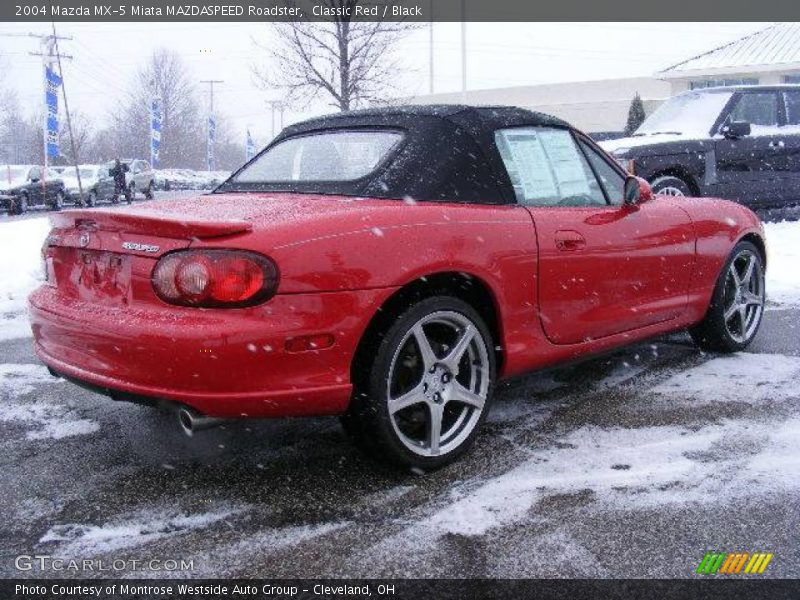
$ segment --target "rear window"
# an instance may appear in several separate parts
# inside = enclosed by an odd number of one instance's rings
[[[397,131],[346,131],[340,130],[289,138],[277,144],[258,157],[235,176],[234,181],[245,183],[288,182],[335,182],[361,179],[375,170],[402,139],[403,135]]]

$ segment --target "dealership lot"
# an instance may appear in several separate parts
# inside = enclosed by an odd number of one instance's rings
[[[24,330],[19,288],[0,299],[4,319],[0,333],[0,441],[5,486],[0,501],[0,568],[3,576],[108,576],[96,566],[122,560],[122,574],[145,577],[183,561],[192,565],[176,576],[277,576],[691,577],[706,552],[773,552],[768,576],[800,577],[800,547],[795,533],[800,514],[800,458],[795,445],[800,436],[800,340],[800,285],[791,278],[800,243],[800,223],[768,225],[773,294],[761,331],[747,354],[725,357],[700,353],[682,334],[641,344],[601,358],[508,382],[499,391],[488,422],[473,451],[463,461],[431,474],[396,472],[358,454],[332,418],[232,424],[185,439],[173,417],[134,405],[117,403],[51,377],[34,356]],[[19,223],[1,223],[3,246],[35,249],[47,223],[28,216]],[[94,571],[56,571],[16,557],[36,554],[65,559],[93,559]],[[24,283],[24,265],[14,278]]]

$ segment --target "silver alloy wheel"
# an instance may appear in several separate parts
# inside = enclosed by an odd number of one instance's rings
[[[765,296],[764,276],[763,271],[760,267],[758,258],[752,250],[742,249],[731,262],[726,276],[723,300],[725,328],[732,339],[739,343],[745,343],[751,339],[758,327],[762,316]]]
[[[673,186],[666,186],[658,190],[656,194],[660,195],[675,196],[685,196],[684,192],[678,188]]]
[[[487,345],[479,329],[469,318],[455,311],[437,311],[422,318],[408,331],[398,346],[392,359],[387,382],[388,409],[392,425],[401,442],[412,452],[427,457],[443,455],[457,448],[468,438],[480,420],[488,395],[490,383],[490,366]]]

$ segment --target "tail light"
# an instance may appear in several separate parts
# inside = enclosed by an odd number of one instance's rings
[[[152,284],[157,295],[167,303],[186,306],[230,308],[252,306],[266,301],[276,293],[278,282],[278,271],[276,265],[269,258],[253,252],[232,250],[188,250],[174,252],[163,256],[158,262],[152,273]]]

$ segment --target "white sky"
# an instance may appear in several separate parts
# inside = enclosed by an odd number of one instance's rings
[[[71,107],[105,122],[111,107],[123,97],[134,74],[153,49],[165,46],[181,54],[196,79],[223,79],[226,83],[215,87],[216,112],[224,114],[236,134],[243,136],[249,126],[259,146],[269,141],[272,119],[265,102],[280,96],[261,89],[254,82],[251,65],[265,61],[252,39],[268,40],[271,33],[267,24],[145,23],[57,24],[59,34],[74,36],[74,40],[61,42],[61,51],[75,56],[64,64],[64,74]],[[768,23],[468,23],[468,89],[652,75],[657,70],[765,27]],[[27,53],[39,50],[36,39],[2,34],[48,33],[49,23],[18,24],[0,23],[0,53],[5,63],[0,74],[2,86],[15,88],[23,105],[32,113],[42,101],[41,60]],[[461,23],[440,23],[434,24],[435,92],[460,91],[461,81],[460,50]],[[401,42],[404,71],[398,79],[398,96],[428,93],[429,31],[426,24]],[[331,110],[319,105],[306,108],[290,108],[285,115],[285,124]]]

